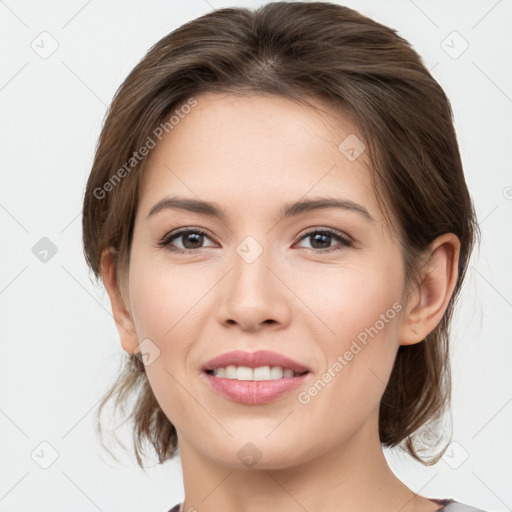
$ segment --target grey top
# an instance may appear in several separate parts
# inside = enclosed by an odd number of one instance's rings
[[[482,509],[464,504],[456,501],[452,499],[429,499],[443,507],[438,510],[445,512],[487,512]],[[182,503],[178,503],[171,509],[167,512],[183,512],[182,507]]]
[[[480,508],[467,505],[456,501],[452,499],[432,499],[430,500],[444,506],[440,509],[444,512],[486,512]]]

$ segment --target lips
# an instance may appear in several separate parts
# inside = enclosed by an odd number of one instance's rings
[[[311,371],[308,367],[288,357],[273,351],[262,350],[254,352],[248,352],[236,350],[222,354],[211,359],[204,364],[202,370],[206,372],[222,367],[226,367],[231,365],[238,366],[242,366],[252,368],[256,368],[264,366],[278,366],[284,369],[290,369],[297,373],[303,373]]]
[[[294,377],[275,380],[259,381],[241,381],[224,378],[215,377],[204,371],[201,376],[213,391],[229,401],[252,406],[259,405],[268,404],[280,398],[285,400],[287,395],[290,397],[291,392],[306,385],[311,378],[311,374],[307,373]]]

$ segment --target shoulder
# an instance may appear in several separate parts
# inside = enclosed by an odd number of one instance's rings
[[[461,503],[452,499],[431,499],[429,500],[443,506],[439,511],[446,512],[487,512],[480,508]],[[180,512],[181,502],[172,507],[168,512]]]
[[[443,506],[439,510],[443,512],[487,512],[483,510],[483,509],[465,504],[451,499],[432,499],[430,500]]]

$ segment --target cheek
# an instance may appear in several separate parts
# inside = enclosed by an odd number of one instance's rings
[[[130,296],[132,300],[132,312],[137,334],[139,340],[148,339],[158,348],[154,349],[158,355],[145,369],[150,386],[157,401],[161,408],[177,429],[189,427],[186,418],[198,415],[187,391],[187,373],[186,362],[195,340],[200,338],[201,323],[197,317],[198,302],[208,288],[203,289],[189,285],[192,281],[183,269],[173,272],[168,269],[163,273],[154,265],[152,270],[139,275],[135,271],[130,286]]]
[[[376,324],[379,331],[388,332],[390,321],[397,317],[397,305],[393,310],[393,304],[399,300],[402,294],[400,270],[397,266],[375,262],[365,263],[333,267],[329,269],[320,269],[303,272],[300,278],[294,279],[297,294],[306,304],[311,314],[307,316],[325,326],[327,335],[324,339],[328,346],[342,346]]]
[[[347,438],[362,427],[370,416],[377,411],[391,373],[397,350],[397,331],[400,320],[401,305],[396,300],[396,292],[385,285],[374,277],[374,279],[362,280],[357,287],[350,289],[339,286],[337,292],[332,292],[333,302],[327,301],[321,311],[321,317],[335,334],[318,337],[317,342],[325,361],[324,365],[307,388],[297,397],[302,417],[307,418],[307,424],[316,426],[322,431],[322,439],[319,443],[332,443],[341,438]]]
[[[320,371],[331,390],[325,393],[325,403],[327,407],[334,394],[338,400],[348,406],[367,404],[371,409],[377,405],[388,381],[398,347],[398,334],[403,306],[399,301],[401,294],[401,279],[400,268],[374,264],[365,268],[337,269],[326,278],[309,281],[309,306],[327,327],[316,341],[325,359],[324,366]],[[312,319],[310,330],[319,322]]]
[[[141,265],[134,257],[132,274],[130,278],[130,293],[133,317],[139,338],[149,337],[153,339],[160,345],[169,345],[169,339],[177,339],[186,340],[185,332],[198,327],[198,322],[192,320],[201,299],[208,291],[211,285],[205,274],[198,270],[194,270],[193,265],[172,266],[153,261],[149,261],[147,266]]]

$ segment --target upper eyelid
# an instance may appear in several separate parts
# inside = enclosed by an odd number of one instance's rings
[[[338,236],[343,239],[349,242],[353,242],[353,238],[345,232],[333,228],[321,227],[314,227],[312,228],[308,228],[304,231],[299,234],[294,242],[295,243],[301,240],[307,236],[309,236],[314,233],[322,232],[327,234],[333,237]]]
[[[173,237],[187,233],[191,232],[202,233],[206,234],[209,237],[213,239],[215,238],[210,232],[210,231],[204,228],[194,227],[190,227],[188,228],[179,228],[178,227],[176,231],[171,231],[165,235],[164,234],[164,238],[167,238],[171,236]]]

